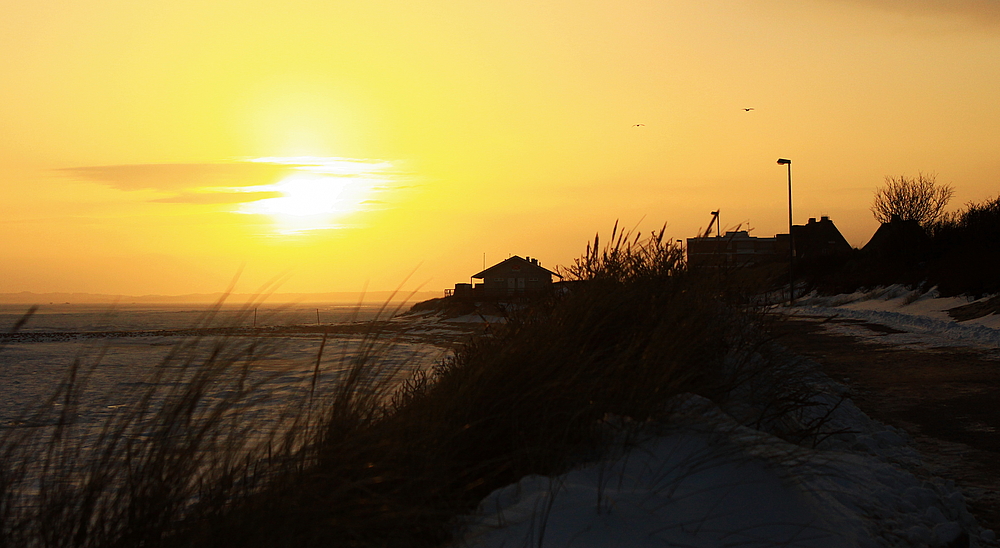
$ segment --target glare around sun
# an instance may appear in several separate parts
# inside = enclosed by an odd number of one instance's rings
[[[267,198],[243,204],[237,212],[269,216],[274,226],[273,233],[284,235],[341,228],[347,218],[368,209],[375,194],[386,189],[390,177],[383,172],[392,166],[387,162],[372,162],[340,158],[291,157],[287,158],[262,158],[251,161],[294,166],[295,172],[276,183],[245,188],[244,191],[265,191],[281,193],[278,197]]]

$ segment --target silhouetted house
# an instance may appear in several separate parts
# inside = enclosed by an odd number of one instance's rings
[[[750,236],[748,231],[727,231],[724,236],[687,238],[687,258],[689,267],[737,267],[750,266],[779,259],[781,255],[781,249],[775,238],[762,238]],[[787,242],[784,249],[787,255]]]
[[[867,256],[890,257],[911,260],[920,259],[926,252],[931,239],[916,220],[903,220],[894,214],[890,222],[882,224],[869,241],[861,250],[862,254]]]
[[[789,255],[789,235],[785,233],[769,238],[751,237],[747,231],[728,231],[724,236],[687,238],[687,256],[689,267],[743,267],[781,261],[787,262]],[[845,255],[851,252],[852,248],[828,216],[822,216],[819,221],[811,217],[806,225],[793,225],[792,229],[795,240],[796,260],[807,260],[824,257],[836,257]]]
[[[445,296],[454,296],[461,299],[471,299],[473,295],[473,285],[470,283],[456,283],[453,290],[445,290]]]
[[[487,300],[514,297],[529,297],[544,293],[552,289],[552,276],[561,277],[560,275],[541,266],[536,258],[513,256],[470,277],[483,281],[478,284],[456,283],[453,291],[446,291],[446,295],[452,295],[459,299]]]
[[[850,253],[853,249],[828,216],[822,216],[818,222],[815,218],[809,218],[807,225],[792,225],[792,232],[794,237],[795,255],[798,260],[813,260],[823,258],[841,257]],[[784,248],[787,252],[787,242]]]
[[[473,279],[482,279],[483,283],[476,287],[483,287],[483,293],[488,297],[511,295],[538,294],[551,288],[552,276],[562,277],[556,273],[542,267],[537,260],[529,257],[523,258],[515,255],[472,276]]]

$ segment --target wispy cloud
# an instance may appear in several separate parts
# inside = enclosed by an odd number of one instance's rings
[[[60,171],[74,177],[125,191],[150,190],[169,195],[149,199],[158,203],[207,205],[233,205],[232,213],[270,216],[276,224],[278,233],[298,233],[339,228],[344,225],[336,221],[349,214],[387,207],[387,201],[377,197],[404,187],[401,182],[410,178],[389,161],[330,157],[265,157],[224,163],[111,165],[68,168]]]
[[[356,176],[363,174],[383,173],[395,171],[394,165],[390,162],[383,160],[357,159],[334,157],[265,157],[248,160],[249,163],[279,166],[289,166],[297,170],[339,176]]]
[[[281,193],[274,191],[259,191],[257,192],[207,192],[199,193],[187,192],[169,197],[152,200],[153,202],[164,203],[205,204],[205,205],[220,204],[239,204],[280,197]]]
[[[251,162],[231,162],[229,163],[207,163],[135,164],[77,167],[61,169],[60,171],[74,177],[102,184],[124,191],[147,190],[173,192],[212,187],[216,188],[254,186],[272,184],[293,173],[297,166],[284,164]]]

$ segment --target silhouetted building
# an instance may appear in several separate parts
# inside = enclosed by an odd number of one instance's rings
[[[843,256],[851,252],[852,248],[828,216],[822,216],[818,222],[815,218],[809,218],[807,225],[793,225],[792,230],[793,232],[796,258],[800,260],[811,260],[823,258]],[[787,243],[784,248],[787,250]]]
[[[446,290],[446,296],[451,295],[458,299],[487,300],[536,296],[552,289],[552,276],[561,278],[560,275],[541,266],[536,258],[513,256],[470,277],[474,279],[482,280],[482,283],[475,284],[465,283],[456,283],[454,290]]]
[[[762,238],[750,236],[748,231],[727,231],[724,236],[687,238],[687,255],[688,265],[693,268],[704,267],[739,267],[748,266],[781,259],[781,249],[777,242],[776,238]],[[787,242],[783,252],[787,255]]]
[[[889,223],[882,223],[869,241],[861,250],[864,255],[900,258],[914,260],[923,256],[927,251],[930,239],[926,232],[916,220],[902,220],[898,215],[893,215]]]
[[[789,257],[789,235],[785,233],[766,238],[750,236],[748,231],[727,231],[724,236],[687,238],[687,256],[689,267],[744,267],[779,261],[787,262]],[[850,253],[852,248],[828,216],[822,216],[819,221],[811,217],[806,225],[792,225],[794,238],[796,260],[810,260],[823,257],[836,257]]]

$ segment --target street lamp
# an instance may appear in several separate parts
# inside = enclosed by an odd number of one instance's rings
[[[790,301],[789,306],[794,305],[794,282],[793,267],[795,255],[794,241],[792,227],[792,194],[791,159],[778,158],[777,164],[787,166],[788,180],[788,197],[789,241],[789,281]]]

